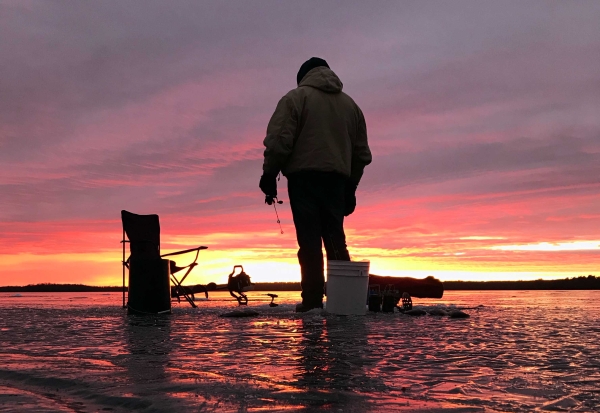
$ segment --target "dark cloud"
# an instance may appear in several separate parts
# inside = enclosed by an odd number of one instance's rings
[[[449,182],[466,178],[479,177],[478,185],[470,189],[468,193],[513,190],[524,190],[524,183],[529,182],[527,189],[557,187],[597,182],[595,178],[600,170],[600,153],[587,151],[588,146],[600,138],[600,129],[598,133],[585,138],[573,137],[549,137],[544,139],[522,138],[507,138],[502,141],[485,142],[435,143],[417,151],[395,153],[377,156],[378,168],[367,169],[363,184],[366,188],[393,187]]]

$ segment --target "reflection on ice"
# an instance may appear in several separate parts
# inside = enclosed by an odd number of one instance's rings
[[[269,307],[267,302],[251,300],[249,308],[258,312],[260,316],[240,319],[218,317],[236,308],[235,303],[219,295],[199,304],[198,310],[174,303],[174,314],[157,317],[128,316],[120,307],[119,295],[89,294],[84,300],[61,294],[0,298],[0,360],[0,411],[260,411],[264,410],[319,411],[470,411],[528,411],[537,410],[593,411],[600,403],[600,366],[597,356],[600,352],[598,321],[600,296],[597,292],[537,292],[447,293],[445,300],[417,301],[414,307],[425,310],[427,316],[411,317],[396,313],[371,313],[363,317],[336,317],[317,312],[298,315],[293,312],[297,293],[280,294],[278,307]],[[461,308],[472,316],[458,321],[443,315]]]

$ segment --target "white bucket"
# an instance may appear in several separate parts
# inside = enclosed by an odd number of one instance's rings
[[[328,313],[343,315],[365,315],[368,289],[370,261],[360,261],[356,262],[331,260],[327,262],[327,281],[326,292],[327,296],[326,309]]]

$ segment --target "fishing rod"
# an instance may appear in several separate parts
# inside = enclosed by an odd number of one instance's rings
[[[276,204],[283,204],[283,201],[278,199],[276,196],[267,195],[265,198],[265,203],[269,205],[273,204],[277,220],[277,222],[279,225],[281,234],[284,234],[284,232],[281,225],[280,219],[278,215],[278,212],[276,208]]]

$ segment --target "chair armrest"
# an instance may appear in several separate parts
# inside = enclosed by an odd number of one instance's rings
[[[198,247],[181,251],[161,255],[161,259],[163,257],[178,255],[179,255],[191,252],[198,251],[205,249],[207,249],[209,248],[205,246],[202,246]]]

